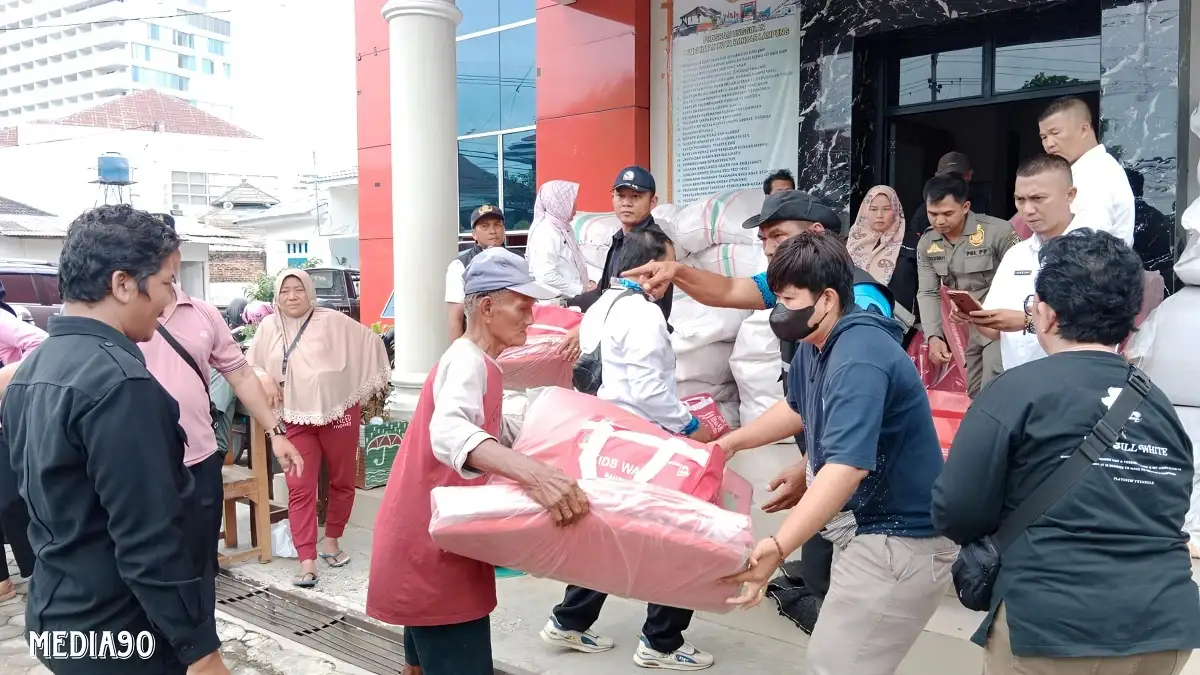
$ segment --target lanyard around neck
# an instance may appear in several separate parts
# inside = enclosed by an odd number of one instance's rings
[[[281,371],[283,376],[286,376],[290,356],[294,351],[311,320],[315,309],[308,315],[298,330],[290,345],[284,348]],[[286,343],[286,330],[283,330],[285,341]],[[281,319],[281,329],[283,324]]]

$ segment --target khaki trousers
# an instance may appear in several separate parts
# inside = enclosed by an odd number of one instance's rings
[[[858,535],[843,549],[835,548],[830,589],[824,601],[807,653],[810,675],[893,675],[939,605],[951,581],[950,570],[959,550],[951,541],[940,537],[919,539],[881,535]]]
[[[974,328],[970,328],[968,342],[964,354],[966,369],[968,395],[973,398],[977,395],[984,385],[1003,372],[1002,358],[999,340],[990,341],[977,334]]]
[[[1179,675],[1191,655],[1191,651],[1164,651],[1120,657],[1020,657],[1013,655],[1005,607],[1001,602],[991,627],[985,649],[984,675]]]

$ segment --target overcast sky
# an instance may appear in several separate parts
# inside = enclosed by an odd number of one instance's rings
[[[356,62],[353,0],[226,0],[221,4],[234,10],[228,15],[233,24],[235,123],[283,148],[300,173],[310,173],[313,165],[312,152],[317,152],[316,171],[323,174],[349,168],[357,164],[356,135]]]

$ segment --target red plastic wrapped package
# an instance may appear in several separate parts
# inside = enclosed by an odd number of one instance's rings
[[[927,393],[932,411],[934,424],[943,453],[944,457],[947,457],[955,435],[967,410],[971,404],[971,400],[966,394],[951,392],[929,390]]]
[[[922,379],[923,384],[927,391],[943,391],[957,393],[966,393],[966,383],[965,370],[954,361],[944,365],[936,365],[931,362],[928,355],[928,345],[925,341],[923,333],[917,333],[908,348],[908,353]]]
[[[468,487],[440,487],[433,489],[430,534],[437,545],[450,553],[623,597],[675,607],[719,613],[730,611],[726,601],[740,590],[719,580],[743,570],[755,544],[749,516],[726,510],[671,489],[623,480],[585,479],[578,483],[590,502],[590,513],[571,527],[556,527],[548,513],[515,485],[499,483]]]
[[[522,429],[513,447],[518,452],[556,467],[575,478],[616,478],[657,485],[682,492],[714,504],[718,499],[725,466],[724,452],[670,433],[657,425],[593,396],[562,388],[547,388],[528,407]]]
[[[535,305],[533,309],[533,323],[527,329],[527,339],[526,344],[504,350],[497,361],[504,375],[504,389],[517,391],[546,386],[571,387],[573,363],[563,358],[559,351],[567,333],[582,322],[582,314],[576,311],[552,305]]]
[[[703,393],[681,399],[698,420],[707,427],[714,439],[718,439],[726,434],[731,430],[730,426],[722,415],[716,402],[712,395],[707,393]]]

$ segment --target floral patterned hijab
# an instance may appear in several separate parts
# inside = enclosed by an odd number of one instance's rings
[[[896,191],[885,185],[879,185],[870,189],[861,203],[855,222],[850,229],[847,245],[851,257],[855,265],[861,269],[868,272],[879,282],[885,285],[889,283],[896,266],[896,262],[905,231],[905,219]],[[887,196],[890,200],[895,218],[890,228],[884,232],[877,232],[869,225],[868,216],[871,202],[880,194]]]

